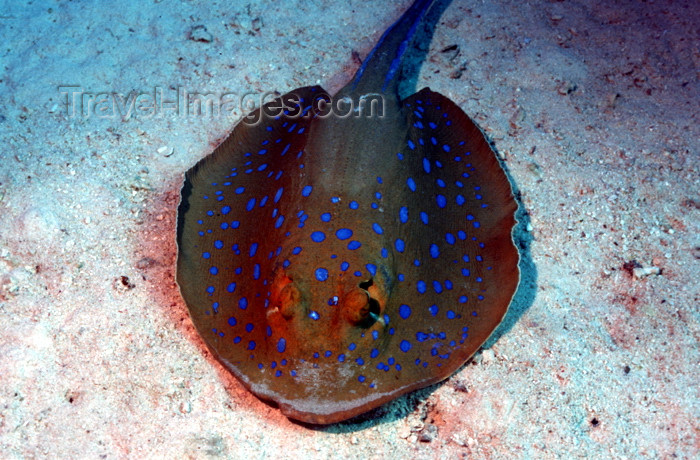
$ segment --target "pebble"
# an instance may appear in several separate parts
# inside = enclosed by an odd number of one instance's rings
[[[209,43],[213,41],[213,36],[209,33],[204,25],[198,25],[193,27],[190,31],[189,35],[189,39],[193,41],[200,42]]]
[[[638,279],[649,276],[654,275],[660,275],[661,271],[660,267],[653,266],[649,267],[639,267],[633,269],[633,276]]]
[[[171,156],[174,152],[174,147],[162,146],[157,149],[157,153],[167,158]]]

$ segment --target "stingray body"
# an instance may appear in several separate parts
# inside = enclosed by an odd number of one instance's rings
[[[516,207],[508,180],[480,130],[451,100],[426,88],[401,101],[397,92],[397,79],[403,54],[431,2],[419,0],[386,32],[351,82],[331,99],[320,87],[302,87],[252,113],[249,119],[238,124],[226,140],[187,173],[179,210],[177,280],[195,326],[215,356],[258,397],[276,402],[286,416],[309,423],[326,424],[344,420],[378,406],[405,393],[445,379],[469,359],[502,320],[518,283],[518,254],[511,237]]]

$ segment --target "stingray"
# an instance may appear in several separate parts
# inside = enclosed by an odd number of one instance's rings
[[[331,424],[364,413],[406,393],[446,379],[464,364],[481,346],[504,317],[519,282],[518,253],[511,236],[516,206],[508,179],[487,140],[472,120],[451,100],[426,88],[402,100],[397,93],[401,62],[432,1],[418,0],[385,32],[349,84],[332,96],[318,86],[302,87],[262,106],[240,122],[217,148],[188,171],[181,192],[177,231],[177,281],[197,331],[222,365],[259,398],[276,403],[287,417],[312,424]]]

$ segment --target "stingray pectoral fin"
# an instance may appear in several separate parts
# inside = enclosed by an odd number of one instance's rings
[[[304,193],[303,176],[304,152],[310,125],[314,118],[314,101],[319,97],[327,97],[321,87],[307,87],[297,89],[267,104],[237,125],[230,135],[216,149],[187,172],[178,213],[177,241],[178,245],[177,281],[195,326],[214,354],[242,381],[251,389],[270,375],[260,372],[259,365],[263,363],[268,366],[287,345],[280,335],[272,336],[268,315],[271,309],[269,282],[279,268],[270,254],[278,255],[291,221],[299,216],[288,214]],[[270,400],[274,395],[259,391],[259,396]]]

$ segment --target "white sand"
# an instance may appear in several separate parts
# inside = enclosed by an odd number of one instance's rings
[[[494,139],[530,217],[522,225],[524,280],[510,314],[484,352],[445,383],[399,399],[358,422],[314,430],[294,424],[250,394],[209,355],[195,332],[173,280],[175,255],[174,232],[178,194],[184,171],[205,155],[231,127],[233,119],[161,114],[124,117],[67,116],[59,85],[75,85],[90,93],[164,90],[169,98],[176,90],[245,93],[288,89],[317,82],[336,91],[354,73],[353,49],[364,56],[381,33],[410,2],[388,7],[358,1],[234,2],[196,2],[165,0],[122,5],[119,1],[4,4],[1,13],[0,146],[0,458],[652,458],[691,458],[699,456],[698,287],[700,276],[699,105],[699,9],[691,2],[584,1],[544,2],[455,0],[443,13],[418,82],[454,99]],[[460,47],[457,57],[440,51],[454,43]]]

